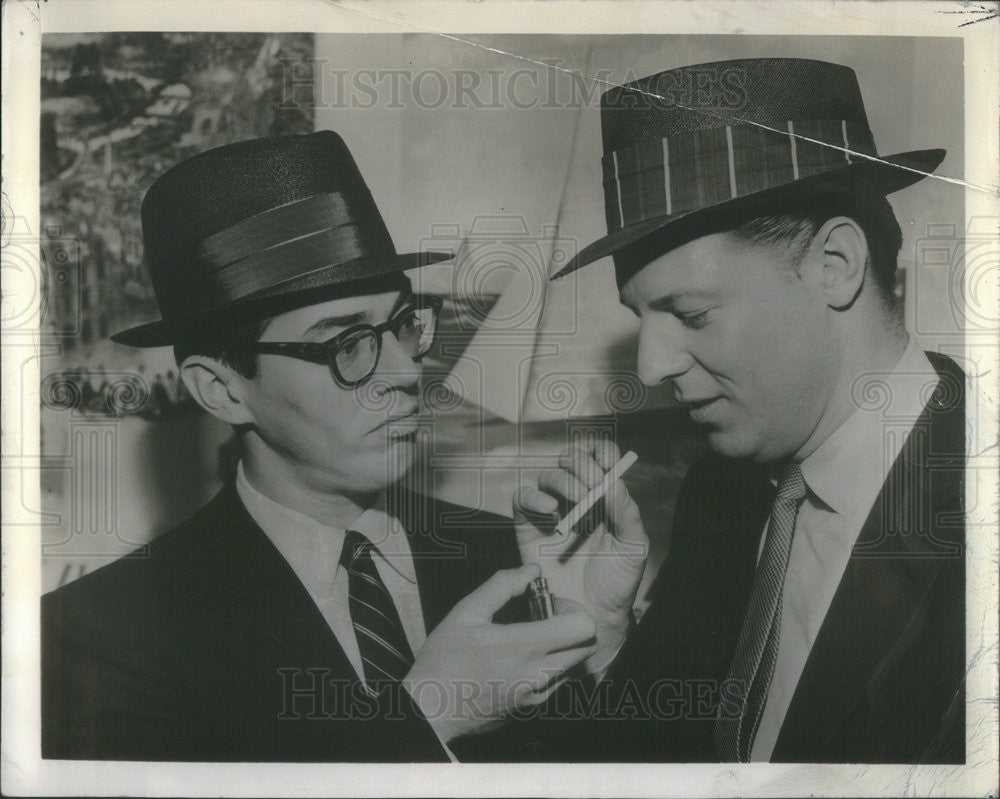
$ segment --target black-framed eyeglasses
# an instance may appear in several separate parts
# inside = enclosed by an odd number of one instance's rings
[[[344,388],[355,388],[367,381],[375,372],[381,355],[383,335],[391,331],[404,351],[413,359],[418,359],[427,353],[433,343],[439,314],[443,303],[441,298],[428,296],[413,299],[387,321],[377,325],[362,324],[353,326],[324,342],[258,342],[248,345],[244,350],[251,353],[281,355],[328,366],[335,381]]]

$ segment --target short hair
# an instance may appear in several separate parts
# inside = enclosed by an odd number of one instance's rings
[[[187,333],[174,344],[174,357],[179,367],[187,357],[198,355],[214,359],[231,368],[246,379],[253,379],[257,374],[259,363],[257,354],[247,351],[248,346],[257,343],[274,316],[262,315],[254,317],[230,319],[204,325]]]
[[[793,246],[793,262],[798,264],[804,256],[815,234],[826,221],[838,216],[848,217],[857,222],[864,234],[869,250],[868,264],[871,278],[885,307],[891,311],[898,311],[899,300],[895,292],[898,257],[902,244],[901,228],[889,203],[883,194],[873,192],[857,191],[852,194],[820,196],[781,206],[747,220],[735,227],[734,233],[752,243],[784,243]]]

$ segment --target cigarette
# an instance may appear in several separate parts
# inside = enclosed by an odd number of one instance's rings
[[[555,527],[556,532],[565,536],[603,496],[608,492],[616,481],[636,462],[638,457],[634,451],[628,451],[605,476],[601,483],[590,490],[585,496]]]

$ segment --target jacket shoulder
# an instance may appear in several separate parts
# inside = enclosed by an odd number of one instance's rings
[[[398,489],[391,499],[392,511],[411,535],[430,534],[441,540],[486,546],[503,546],[514,542],[514,529],[512,519],[484,510],[457,504],[406,489]]]
[[[930,427],[929,455],[936,460],[960,461],[965,459],[966,407],[966,375],[959,365],[949,357],[939,353],[925,352],[938,374],[938,384],[930,395],[925,408],[924,421]]]
[[[150,543],[43,596],[42,601],[43,630],[53,627],[75,628],[94,634],[106,626],[111,635],[131,618],[138,625],[144,625],[154,618],[177,612],[197,601],[199,584],[211,584],[211,572],[218,567],[219,558],[232,553],[234,533],[245,530],[247,516],[227,487],[186,521],[153,539]]]

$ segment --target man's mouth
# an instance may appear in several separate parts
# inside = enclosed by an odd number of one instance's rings
[[[697,423],[706,423],[709,419],[716,405],[723,397],[716,396],[702,399],[678,400],[688,409],[691,420]]]
[[[393,414],[386,418],[386,420],[373,428],[373,432],[384,428],[387,429],[389,437],[401,437],[413,434],[417,429],[419,421],[419,407],[415,407],[407,412]]]

